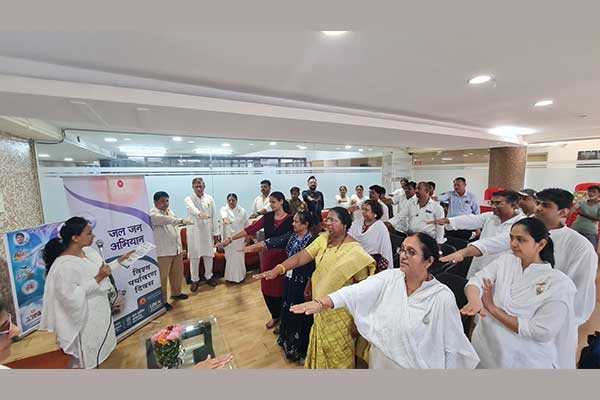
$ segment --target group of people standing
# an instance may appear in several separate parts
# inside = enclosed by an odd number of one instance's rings
[[[238,206],[236,194],[227,195],[228,205],[221,209],[221,230],[210,226],[196,236],[188,234],[189,247],[203,237],[211,254],[193,253],[198,256],[211,257],[215,247],[224,249],[228,267],[243,264],[243,253],[261,251],[261,288],[271,318],[265,325],[278,335],[278,342],[289,360],[303,363],[308,368],[353,368],[367,365],[372,368],[537,367],[574,367],[577,328],[590,317],[595,299],[594,281],[597,267],[597,255],[587,239],[561,224],[573,202],[572,194],[560,189],[548,189],[539,193],[526,189],[519,192],[507,190],[494,193],[491,200],[492,212],[481,214],[476,197],[466,190],[466,179],[455,178],[453,191],[435,196],[435,182],[401,182],[403,188],[385,196],[385,189],[378,185],[369,186],[368,197],[360,184],[351,197],[343,185],[336,197],[337,206],[329,210],[325,222],[326,232],[322,233],[323,194],[317,190],[317,178],[309,177],[307,191],[292,187],[289,200],[280,192],[271,192],[270,181],[261,181],[261,194],[255,199],[250,217]],[[467,303],[459,312],[455,294],[428,272],[430,267],[441,262],[458,263],[469,257],[473,257],[464,285]],[[187,198],[189,220],[176,222],[180,224],[200,224],[215,219],[213,199],[196,189],[203,189],[197,178],[194,182],[195,195]],[[467,247],[440,258],[440,245],[451,237],[470,240]],[[394,270],[390,233],[406,237],[399,249],[399,268]],[[460,316],[477,316],[472,343],[465,335]],[[257,242],[248,246],[245,239],[255,235]],[[192,289],[197,288],[197,275],[192,275]],[[212,270],[205,277],[211,285]],[[576,256],[568,248],[577,249]]]
[[[289,200],[266,180],[261,182],[261,194],[255,199],[250,216],[238,203],[236,193],[229,194],[219,214],[202,178],[192,180],[193,195],[184,198],[188,213],[185,219],[176,217],[169,207],[169,194],[155,192],[151,218],[156,241],[165,306],[169,310],[167,283],[173,299],[185,300],[188,296],[182,293],[183,263],[179,227],[186,226],[192,283],[191,292],[198,290],[200,258],[204,265],[207,284],[217,285],[211,266],[216,248],[224,249],[226,260],[225,279],[240,283],[245,277],[244,253],[261,251],[261,271],[257,276],[271,318],[265,325],[277,334],[277,341],[288,360],[301,363],[311,368],[575,368],[578,327],[589,319],[595,305],[595,280],[599,258],[590,240],[563,224],[573,205],[573,194],[561,189],[498,191],[491,196],[492,212],[480,214],[476,198],[466,190],[464,177],[455,179],[454,191],[435,196],[435,183],[402,181],[403,189],[385,197],[385,189],[378,185],[370,186],[368,198],[360,185],[348,200],[346,188],[341,186],[336,207],[329,209],[322,226],[323,194],[318,190],[316,177],[308,178],[308,189],[291,188]],[[110,311],[106,293],[112,289],[108,279],[129,255],[125,254],[108,266],[91,247],[94,237],[89,222],[74,216],[62,226],[59,237],[49,242],[43,252],[48,272],[41,328],[56,332],[60,348],[72,357],[74,366],[92,368],[104,361],[116,344],[114,329],[110,329]],[[432,266],[447,262],[457,264],[472,257],[473,261],[459,290],[445,285],[432,274]],[[440,246],[453,236],[470,240],[464,248],[440,258]],[[399,268],[394,269],[390,235],[404,235],[398,250]],[[594,217],[596,197],[590,196],[590,201],[579,205],[581,218]],[[471,336],[464,326],[464,317],[475,317]],[[466,299],[459,311],[457,299],[461,295]],[[256,235],[257,243],[249,244],[245,239]],[[448,202],[446,213],[438,202]],[[591,188],[592,194],[600,192],[599,188]]]

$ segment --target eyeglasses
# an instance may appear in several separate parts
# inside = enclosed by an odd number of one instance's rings
[[[0,336],[6,335],[10,335],[9,334],[12,328],[12,318],[10,313],[8,313],[7,316],[8,318],[6,322],[0,328]]]
[[[415,250],[411,248],[398,248],[396,252],[400,255],[405,252],[411,257],[414,257],[420,254]]]

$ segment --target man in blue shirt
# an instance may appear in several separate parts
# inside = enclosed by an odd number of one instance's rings
[[[480,208],[476,196],[471,192],[466,191],[466,179],[463,177],[457,177],[453,182],[454,190],[440,195],[437,198],[439,202],[448,202],[448,218],[455,217],[461,215],[476,214],[474,215],[480,214]],[[472,231],[468,230],[457,230],[455,231],[447,231],[445,235],[461,238],[459,239],[469,240],[472,235]]]

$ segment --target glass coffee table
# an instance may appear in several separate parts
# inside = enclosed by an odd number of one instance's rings
[[[200,362],[205,360],[209,354],[212,358],[227,354],[229,351],[220,332],[216,318],[211,315],[207,317],[192,319],[173,324],[179,326],[183,327],[182,343],[182,347],[184,351],[182,368],[190,368]],[[159,367],[156,362],[150,338],[145,339],[147,369],[158,369]],[[223,368],[228,369],[235,368],[234,361],[232,361]]]

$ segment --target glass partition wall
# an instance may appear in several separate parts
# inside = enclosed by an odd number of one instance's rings
[[[253,199],[260,194],[260,182],[265,179],[272,181],[272,191],[281,191],[289,198],[290,187],[296,186],[303,190],[307,188],[307,178],[312,175],[317,176],[319,189],[324,195],[326,208],[335,206],[340,184],[347,187],[349,196],[353,194],[355,186],[361,184],[368,190],[368,186],[382,183],[382,155],[391,149],[354,145],[350,143],[330,145],[280,141],[236,140],[232,139],[93,131],[67,130],[64,142],[59,144],[36,144],[41,192],[45,222],[61,221],[69,217],[62,179],[67,176],[106,175],[145,175],[149,198],[148,203],[152,205],[152,194],[160,190],[168,192],[172,209],[179,216],[184,217],[186,213],[183,199],[192,193],[191,182],[194,177],[203,177],[206,183],[206,192],[214,198],[218,209],[226,204],[227,193],[236,193],[241,206],[251,213]]]

